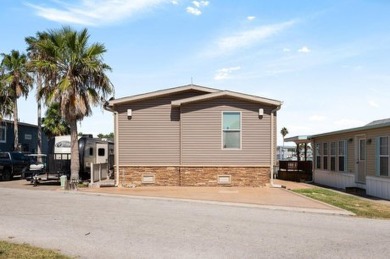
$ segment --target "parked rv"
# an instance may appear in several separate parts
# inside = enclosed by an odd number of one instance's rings
[[[114,160],[114,142],[110,140],[95,138],[91,135],[82,135],[78,141],[79,152],[80,170],[80,177],[83,179],[89,179],[90,177],[91,164],[108,163],[109,170],[113,170]],[[59,161],[70,160],[71,148],[71,144],[70,135],[65,136],[59,136],[55,137],[53,152],[54,151],[54,162]]]

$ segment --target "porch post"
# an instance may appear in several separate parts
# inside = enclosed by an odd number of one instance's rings
[[[307,161],[307,143],[305,142],[304,146],[305,144],[305,161]]]

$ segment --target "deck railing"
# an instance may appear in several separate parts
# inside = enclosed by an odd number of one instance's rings
[[[307,181],[311,181],[312,179],[312,161],[279,161],[279,165],[278,176],[277,178],[285,180],[298,181],[304,180]]]

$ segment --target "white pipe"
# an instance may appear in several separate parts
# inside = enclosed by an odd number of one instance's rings
[[[271,155],[270,176],[270,183],[271,187],[281,188],[283,186],[276,184],[275,185],[273,181],[274,173],[274,158],[275,154],[274,153],[275,149],[274,140],[275,135],[274,132],[274,113],[279,110],[280,110],[281,106],[280,104],[277,108],[271,111],[271,150]]]
[[[115,145],[115,155],[114,153],[115,161],[115,165],[116,177],[115,186],[118,187],[119,185],[119,172],[120,174],[119,165],[119,144],[118,119],[118,112],[116,111],[114,111],[114,127]]]
[[[119,143],[118,138],[119,140],[118,127],[118,112],[116,111],[112,108],[108,106],[108,103],[107,103],[102,107],[106,110],[113,113],[114,117],[114,142],[115,152],[114,156],[115,160],[115,169],[116,173],[115,186],[118,187],[119,185]]]

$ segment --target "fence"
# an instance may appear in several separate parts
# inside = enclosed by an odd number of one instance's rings
[[[312,161],[279,161],[279,164],[278,179],[294,181],[311,181],[312,179]]]
[[[47,164],[48,172],[51,173],[56,173],[60,175],[70,175],[70,161],[71,154],[51,154],[47,155]]]
[[[91,183],[92,185],[95,181],[96,182],[104,180],[108,180],[110,176],[109,173],[109,168],[108,163],[101,163],[97,164],[91,163]]]

